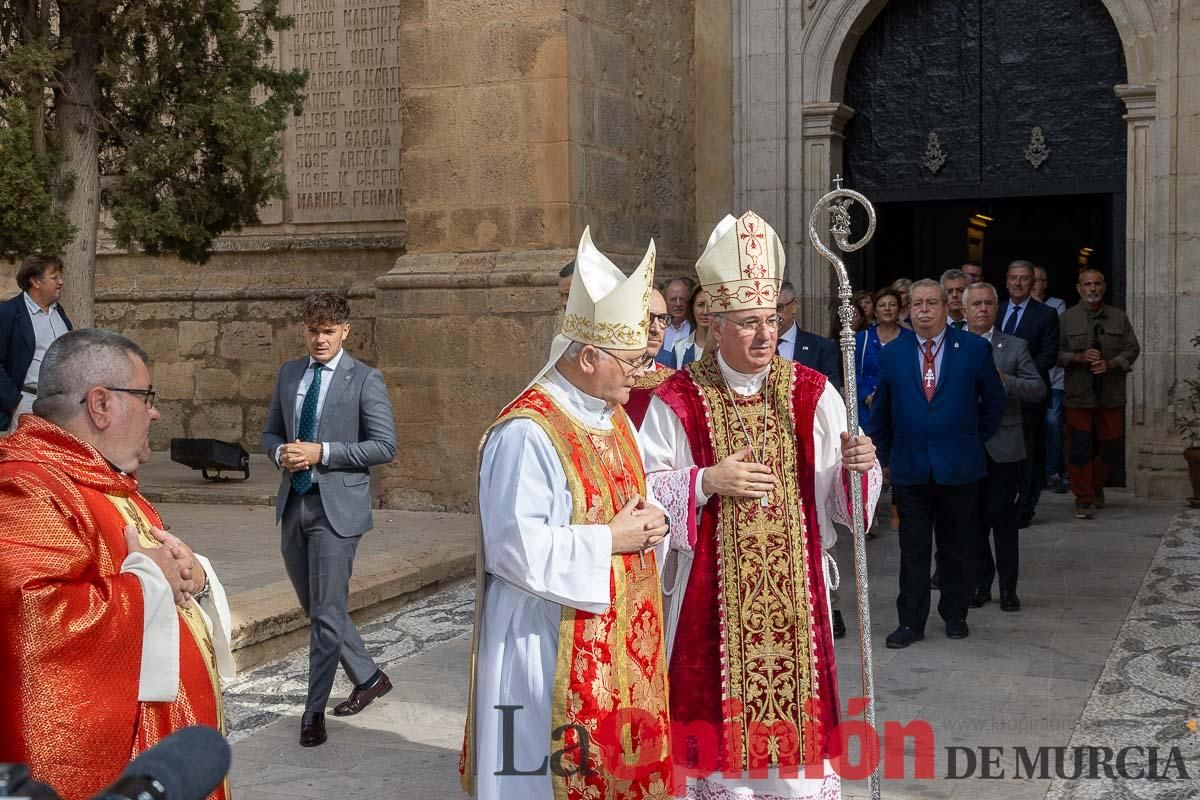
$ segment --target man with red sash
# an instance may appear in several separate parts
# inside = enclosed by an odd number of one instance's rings
[[[228,644],[229,610],[210,563],[168,533],[155,509],[139,493],[135,469],[150,458],[149,427],[158,417],[145,354],[133,341],[110,331],[87,329],[66,333],[49,347],[42,363],[33,413],[21,417],[17,430],[0,444],[0,695],[0,762],[28,762],[32,778],[53,787],[65,800],[85,800],[111,782],[135,756],[182,727],[200,724],[223,729],[221,679],[234,676]],[[227,782],[210,794],[210,800],[230,798]]]
[[[881,479],[874,448],[867,436],[848,436],[843,400],[822,374],[776,355],[778,324],[776,299],[784,268],[784,248],[772,229],[751,212],[736,220],[729,215],[715,229],[696,268],[710,300],[711,332],[720,347],[674,375],[657,388],[641,430],[649,485],[671,514],[671,555],[664,570],[668,574],[671,710],[676,767],[686,773],[688,798],[837,798],[841,783],[827,762],[839,754],[837,679],[823,544],[833,541],[832,521],[850,524],[848,469],[863,482],[866,518],[870,520]]]
[[[646,412],[653,391],[676,370],[654,361],[637,379],[624,408],[634,425],[640,428]],[[658,355],[663,346],[666,328],[670,323],[671,318],[667,311],[665,297],[655,288],[651,293],[648,310],[648,329],[646,354],[652,358]]]
[[[533,383],[500,414],[481,444],[478,491],[480,522],[471,696],[461,769],[465,791],[485,800],[581,800],[667,798],[671,784],[667,683],[657,546],[668,531],[663,511],[650,504],[635,430],[622,408],[639,373],[647,367],[647,308],[654,268],[653,242],[639,268],[628,278],[595,248],[586,229],[578,249],[561,335],[554,340],[549,361]]]

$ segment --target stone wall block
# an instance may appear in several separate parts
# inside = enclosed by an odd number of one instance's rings
[[[106,302],[100,301],[95,304],[95,316],[97,324],[114,329],[116,324],[121,322],[128,324],[132,322],[131,318],[134,304],[122,302]],[[121,327],[126,327],[124,323]]]
[[[135,322],[160,321],[174,321],[184,319],[190,319],[193,315],[192,302],[141,302],[133,304]]]
[[[570,116],[567,112],[570,103],[569,82],[568,78],[553,78],[526,84],[523,88],[522,105],[521,111],[525,127],[525,139],[530,142],[562,142],[568,140]]]
[[[243,428],[242,445],[250,454],[257,454],[263,452],[261,446],[261,436],[264,429],[269,409],[268,404],[245,405]]]
[[[408,228],[408,240],[410,252],[419,252],[429,250],[440,250],[447,246],[449,219],[447,211],[443,210],[410,210],[406,213]]]
[[[238,378],[233,371],[223,368],[200,368],[195,371],[195,399],[199,401],[218,400],[232,400],[237,398],[239,394],[239,383]]]
[[[486,132],[486,148],[514,144],[521,141],[524,127],[522,96],[526,87],[518,84],[485,85],[465,92],[462,103],[467,131]]]
[[[440,88],[432,90],[407,90],[404,96],[404,154],[403,165],[408,168],[407,152],[423,148],[444,148],[458,143],[461,131],[461,113],[466,105],[466,94],[463,90],[450,88]]]
[[[242,405],[230,403],[205,403],[196,406],[195,411],[186,422],[187,436],[194,438],[213,438],[236,443],[242,439],[244,431],[244,411]],[[256,434],[261,432],[261,428]]]
[[[243,362],[239,368],[239,375],[237,383],[237,394],[243,400],[249,403],[269,403],[273,393],[278,372],[278,367],[273,363],[265,363]]]
[[[502,364],[506,365],[519,363],[529,344],[525,327],[518,321],[509,318],[483,317],[474,320],[470,323],[468,332],[470,365],[474,368],[482,370],[494,369],[498,365]],[[527,303],[530,298],[527,291],[522,293]]]
[[[589,190],[594,198],[611,198],[610,202],[626,197],[629,190],[628,171],[628,164],[625,159],[593,150],[587,155],[587,170]]]
[[[178,332],[178,350],[180,357],[213,355],[215,350],[219,330],[217,321],[200,321],[184,320],[179,323]]]
[[[623,36],[593,25],[590,30],[591,39],[592,77],[598,84],[622,93],[629,91],[629,84],[626,60],[629,49],[629,43]]]
[[[534,247],[545,241],[547,234],[545,208],[538,206],[526,206],[514,209],[514,229],[513,233],[514,245],[520,247]]]
[[[596,99],[595,113],[597,140],[602,147],[616,151],[622,151],[636,146],[636,127],[632,106],[628,98],[621,94],[610,92],[598,92]]]
[[[463,319],[448,317],[429,317],[404,319],[382,318],[377,322],[379,338],[387,343],[388,363],[410,368],[438,369],[461,362],[463,355],[463,343],[460,330]]]
[[[512,223],[510,210],[506,207],[473,207],[452,210],[450,216],[449,242],[453,249],[466,252],[495,250],[509,247],[512,242]]]
[[[224,325],[220,336],[219,353],[223,358],[251,362],[268,362],[273,360],[274,329],[270,322],[262,322],[237,321]]]
[[[159,419],[150,427],[150,446],[153,451],[161,451],[169,449],[171,438],[182,436],[185,426],[184,422],[189,412],[191,405],[184,401],[169,401],[162,399],[160,394],[156,400],[155,406],[159,413]],[[156,456],[156,458],[166,458],[166,456]]]
[[[154,363],[152,373],[152,380],[157,396],[165,400],[181,400],[192,401],[196,397],[194,381],[196,373],[196,362],[191,360]]]
[[[153,327],[137,326],[117,331],[134,340],[146,352],[155,368],[161,363],[175,361],[177,357],[178,337],[176,328],[172,325],[157,325]]]
[[[402,179],[406,204],[416,208],[461,203],[467,190],[471,159],[470,153],[460,150],[448,151],[444,150],[430,151],[414,150],[405,153]]]
[[[234,320],[243,317],[243,310],[240,303],[233,301],[198,301],[194,304],[193,315],[196,320]]]
[[[543,18],[501,19],[485,24],[479,34],[476,56],[478,73],[494,81],[517,80],[532,78],[565,77],[567,54],[565,30],[559,17]]]

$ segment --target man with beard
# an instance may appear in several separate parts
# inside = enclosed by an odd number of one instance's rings
[[[668,564],[672,723],[699,733],[675,742],[676,766],[686,771],[689,798],[835,798],[841,785],[827,762],[837,754],[838,690],[823,545],[835,521],[850,525],[849,479],[862,480],[866,520],[871,518],[881,481],[870,439],[847,434],[843,399],[823,374],[777,355],[779,324],[776,305],[785,263],[783,246],[773,230],[752,211],[737,219],[727,216],[713,232],[696,269],[711,302],[711,332],[720,346],[666,380],[654,394],[641,433],[654,494],[671,513],[671,558],[688,566]],[[705,732],[715,735],[719,753],[707,753],[695,743]],[[747,725],[751,737],[739,747],[737,733]]]
[[[1140,345],[1126,314],[1116,307],[1102,303],[1106,286],[1103,274],[1090,268],[1080,274],[1077,287],[1081,302],[1063,313],[1058,364],[1064,368],[1064,402],[1068,442],[1068,472],[1070,488],[1076,499],[1075,518],[1093,519],[1096,509],[1105,507],[1104,485],[1120,458],[1126,391],[1126,376],[1140,353]]]
[[[638,378],[625,405],[625,410],[636,427],[640,428],[653,392],[657,387],[673,373],[674,369],[666,366],[655,360]],[[655,358],[663,347],[665,331],[671,321],[664,296],[656,289],[651,292],[649,307],[647,345],[647,354]]]

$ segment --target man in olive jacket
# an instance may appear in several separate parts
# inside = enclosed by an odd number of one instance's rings
[[[1140,345],[1126,314],[1118,308],[1102,303],[1106,285],[1103,273],[1090,269],[1080,273],[1077,288],[1081,302],[1062,313],[1060,324],[1060,343],[1058,365],[1064,368],[1064,403],[1068,441],[1068,469],[1070,488],[1076,499],[1075,518],[1093,519],[1097,508],[1104,508],[1104,484],[1120,458],[1126,391],[1126,376],[1140,352]]]

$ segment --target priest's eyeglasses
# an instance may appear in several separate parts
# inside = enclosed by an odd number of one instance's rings
[[[632,372],[642,372],[649,368],[654,362],[654,356],[646,353],[635,362],[629,361],[619,356],[604,348],[596,348],[601,352],[606,354],[626,365],[632,368]]]
[[[110,391],[119,392],[142,397],[148,409],[154,409],[156,393],[152,386],[145,389],[139,389],[118,387],[104,386],[104,388]],[[86,403],[86,395],[80,402],[80,404]]]
[[[782,318],[778,315],[772,315],[768,317],[760,319],[752,319],[741,321],[732,320],[723,314],[715,314],[725,322],[734,326],[744,333],[749,334],[754,334],[761,325],[766,330],[777,330]]]

